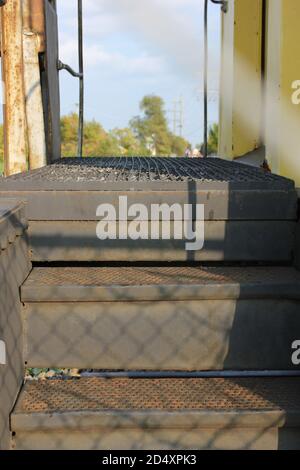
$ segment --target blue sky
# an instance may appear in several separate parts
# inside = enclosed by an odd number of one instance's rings
[[[203,58],[203,0],[83,0],[84,14],[85,91],[85,119],[95,118],[107,129],[127,126],[129,120],[139,113],[139,102],[145,94],[157,94],[165,100],[171,129],[173,102],[182,96],[184,101],[184,136],[194,144],[202,142],[203,130],[203,95],[201,91],[203,82],[202,70]],[[77,69],[77,0],[58,0],[60,43],[60,59]],[[220,8],[211,4],[209,18],[210,53],[209,82],[210,93],[209,116],[210,123],[218,120],[218,97],[216,92],[219,85]],[[76,81],[65,72],[61,72],[61,99],[62,115],[75,110],[78,102],[78,89]]]

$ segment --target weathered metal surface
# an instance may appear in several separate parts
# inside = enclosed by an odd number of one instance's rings
[[[224,184],[246,189],[294,189],[294,184],[291,180],[266,172],[259,168],[215,158],[204,159],[135,157],[102,157],[98,158],[65,158],[52,164],[43,170],[31,172],[11,178],[8,182],[15,181],[21,185],[27,181],[41,184],[40,188],[51,188],[51,186],[43,186],[43,184],[54,183],[74,184],[73,189],[76,189],[76,183],[87,183],[94,182],[98,184],[97,189],[104,183],[128,183],[127,187],[135,183],[166,183],[170,182],[181,183],[194,182],[215,184],[217,188],[219,183]]]
[[[17,449],[86,449],[243,449],[263,449],[296,448],[299,437],[299,389],[300,383],[298,379],[261,379],[179,379],[147,380],[117,379],[108,380],[98,379],[82,379],[75,381],[52,381],[27,383],[22,393],[12,419],[12,428],[16,434],[14,440]]]
[[[57,15],[54,2],[50,2],[49,0],[44,0],[45,22],[46,51],[45,55],[46,81],[46,101],[44,104],[47,115],[46,124],[47,146],[47,155],[48,163],[61,157],[60,115],[60,104],[59,81],[59,73],[57,67],[59,56]]]
[[[299,221],[297,225],[296,238],[296,247],[295,262],[296,266],[300,271],[300,223]]]
[[[107,380],[99,378],[84,378],[79,380],[66,380],[36,381],[27,383],[24,388],[15,410],[15,420],[18,414],[41,413],[62,413],[70,411],[89,411],[160,410],[165,411],[194,410],[217,411],[230,412],[239,410],[248,411],[256,410],[269,411],[281,411],[288,410],[299,413],[298,417],[300,421],[300,378],[246,378],[226,379],[220,378],[198,379],[115,379]]]
[[[23,35],[24,72],[25,100],[26,104],[27,126],[28,144],[29,166],[32,170],[45,166],[47,162],[46,149],[46,140],[44,120],[44,115],[40,75],[39,55],[39,40],[37,34],[29,30],[24,30]]]
[[[27,276],[31,268],[28,253],[28,245],[24,233],[25,229],[23,208],[15,202],[13,207],[12,201],[5,202],[1,201],[0,218],[0,238],[7,238],[9,241],[5,247],[1,245],[0,254],[0,340],[4,341],[6,352],[6,364],[0,366],[0,449],[6,449],[10,447],[10,441],[9,416],[13,407],[22,383],[24,374],[23,343],[23,328],[21,318],[21,304],[19,292],[19,288]]]
[[[57,433],[57,431],[46,431],[18,432],[14,439],[16,449],[21,450],[127,450],[159,450],[182,451],[182,449],[199,450],[272,450],[299,449],[300,432],[298,428],[289,428],[280,430],[275,426],[268,426],[268,421],[265,427],[233,428],[229,424],[222,429],[209,426],[203,428],[187,429],[184,425],[177,428],[146,428],[138,424],[135,428],[121,429],[117,426],[98,429],[92,426],[84,429],[84,432],[80,432],[81,427],[79,423],[76,431],[67,430]],[[272,414],[271,421],[275,424],[278,415]],[[190,422],[196,413],[188,413],[188,418]],[[231,416],[228,421],[237,421],[235,416]],[[161,414],[161,419],[165,420],[166,416]],[[144,415],[141,419],[148,419]]]
[[[215,261],[292,262],[294,246],[296,223],[287,221],[205,221],[205,241],[204,248],[200,251],[186,251],[186,242],[173,239],[174,227],[171,221],[171,240],[99,240],[96,235],[97,221],[90,222],[62,221],[58,222],[32,221],[29,228],[30,245],[33,261],[133,261]],[[125,230],[124,222],[120,222]]]
[[[151,214],[151,204],[170,204],[168,205],[179,204],[183,212],[184,204],[203,204],[205,220],[296,220],[297,197],[294,190],[240,190],[212,189],[204,190],[197,186],[192,191],[179,189],[175,190],[131,191],[119,191],[115,187],[110,191],[106,191],[101,187],[100,191],[86,190],[77,191],[51,190],[29,191],[17,190],[20,185],[18,181],[14,182],[15,190],[4,190],[6,182],[0,182],[0,196],[17,198],[26,202],[28,210],[28,217],[30,221],[73,221],[88,221],[95,220],[97,208],[101,204],[111,204],[118,210],[120,196],[127,196],[128,207],[133,204],[143,204]],[[175,214],[171,211],[171,217],[174,221]],[[129,221],[134,217],[128,216]]]
[[[295,244],[296,242],[295,257],[295,264],[298,270],[299,269],[300,271],[300,216],[297,224],[296,235],[296,239]],[[298,188],[297,193],[299,200],[298,199],[299,209],[300,207],[300,188],[299,190]],[[298,211],[298,216],[300,215],[300,211]]]
[[[23,38],[22,23],[22,3],[18,0],[10,0],[1,10],[1,31],[2,39],[1,43],[2,51],[2,73],[4,84],[4,127],[5,131],[4,138],[5,145],[4,146],[4,170],[6,176],[26,171],[27,167],[27,154],[26,118],[23,69],[23,51],[22,42]]]
[[[297,370],[291,359],[292,354],[291,345],[300,334],[299,302],[275,298],[242,299],[230,300],[189,300],[182,294],[183,300],[169,300],[165,297],[162,301],[148,300],[133,301],[124,299],[99,302],[83,301],[69,302],[61,301],[54,287],[51,301],[26,303],[23,314],[26,335],[25,357],[29,367],[54,367],[91,369],[136,370],[178,370],[182,371],[205,370]]]
[[[17,237],[22,235],[28,227],[27,220],[25,214],[25,208],[23,203],[17,203],[16,200],[4,199],[0,199],[0,250],[6,249],[9,245],[9,244],[14,242]]]
[[[25,30],[33,32],[37,36],[38,52],[41,53],[45,51],[45,23],[44,4],[44,0],[23,0],[23,26]]]
[[[264,299],[268,298],[300,300],[300,273],[293,268],[279,267],[209,267],[177,265],[165,266],[148,266],[55,267],[47,268],[34,268],[29,277],[21,288],[21,297],[23,302],[60,302],[135,301],[230,299]]]

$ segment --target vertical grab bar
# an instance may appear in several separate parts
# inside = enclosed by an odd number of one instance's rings
[[[208,10],[209,0],[205,0],[204,7],[204,141],[203,156],[205,159],[208,155]],[[224,0],[210,0],[215,4],[221,5],[221,9],[225,14],[228,10],[228,1]]]
[[[204,142],[203,157],[207,159],[208,153],[208,4],[209,0],[205,0],[204,7]]]
[[[78,156],[82,158],[83,154],[84,115],[84,74],[83,51],[83,15],[82,0],[78,0],[78,45],[79,67],[79,75],[80,73],[79,82],[79,116],[78,139]]]
[[[83,154],[83,148],[84,126],[84,72],[83,49],[83,11],[82,0],[77,0],[78,32],[78,51],[79,73],[75,72],[69,65],[65,64],[59,60],[58,61],[57,67],[59,71],[65,70],[69,73],[74,77],[79,79],[79,113],[78,136],[78,146],[77,150],[79,158],[82,158]]]

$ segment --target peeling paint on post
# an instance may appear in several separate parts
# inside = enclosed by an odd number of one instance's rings
[[[19,0],[10,0],[1,10],[1,19],[2,39],[1,43],[2,51],[2,60],[5,104],[4,105],[4,145],[5,149],[4,164],[5,162],[4,170],[6,176],[18,173],[27,170],[26,118],[24,90],[23,67],[22,26],[22,2]]]
[[[40,168],[46,165],[46,152],[45,131],[43,111],[42,96],[40,77],[39,59],[38,54],[38,38],[35,33],[24,31],[23,38],[24,64],[24,74],[25,96],[27,122],[28,142],[29,166],[31,170]]]
[[[45,19],[44,0],[23,0],[23,24],[24,30],[30,31],[35,33],[38,37],[38,44],[39,52],[45,52]]]
[[[47,165],[46,144],[46,140],[43,107],[42,92],[41,86],[39,58],[41,31],[35,31],[35,26],[32,19],[37,11],[32,11],[32,0],[23,0],[23,42],[24,74],[25,100],[27,121],[28,143],[29,165],[30,169],[36,169]]]

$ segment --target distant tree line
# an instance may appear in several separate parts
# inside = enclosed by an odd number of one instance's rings
[[[188,141],[181,137],[175,135],[169,130],[163,102],[162,98],[152,95],[144,97],[140,104],[140,108],[142,115],[134,117],[129,123],[128,127],[122,128],[116,128],[109,131],[106,131],[101,124],[95,121],[86,121],[84,128],[84,148],[83,152],[85,156],[96,156],[114,155],[118,156],[135,155],[155,156],[153,155],[168,156],[172,155],[183,156],[186,148],[190,145]],[[62,156],[74,156],[77,152],[77,137],[78,117],[75,112],[61,118],[62,144]]]
[[[141,115],[134,117],[129,123],[128,127],[122,128],[116,128],[109,131],[105,130],[102,125],[94,120],[86,121],[84,127],[84,147],[83,152],[84,156],[106,156],[110,155],[119,156],[133,155],[154,156],[184,156],[186,148],[191,148],[191,144],[185,139],[172,133],[169,129],[165,111],[163,99],[158,96],[152,95],[148,95],[143,98],[140,104]],[[62,156],[67,157],[76,156],[77,152],[78,126],[78,115],[74,113],[61,117]],[[209,131],[208,146],[208,154],[217,154],[218,148],[218,124],[213,124]],[[3,126],[0,124],[0,174],[2,173],[4,148],[3,143]],[[204,144],[200,144],[198,148],[202,149]]]

